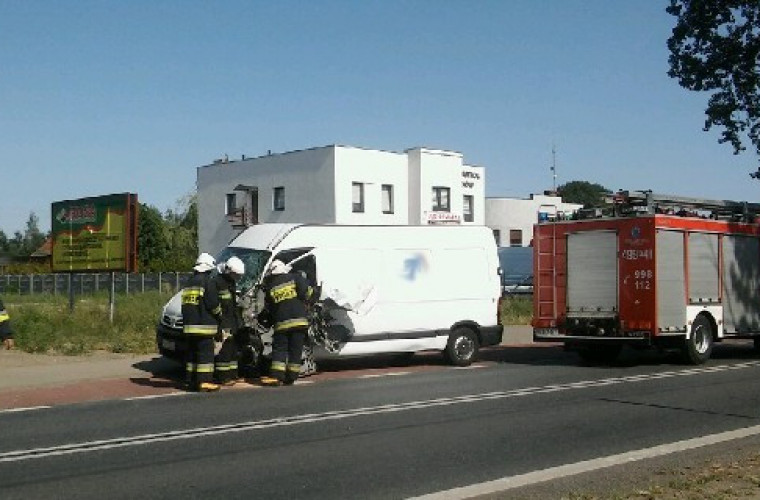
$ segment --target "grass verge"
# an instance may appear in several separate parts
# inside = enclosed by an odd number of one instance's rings
[[[691,467],[660,470],[648,481],[641,486],[627,491],[613,491],[606,493],[587,493],[575,491],[560,498],[568,500],[738,500],[760,499],[760,453],[755,452],[736,460],[727,457],[723,459],[713,459]]]
[[[169,298],[169,294],[157,292],[147,292],[138,294],[116,296],[113,322],[110,321],[110,309],[107,293],[76,298],[73,313],[69,309],[69,300],[67,296],[41,295],[19,296],[5,295],[3,299],[10,316],[17,348],[25,352],[76,355],[86,354],[98,350],[120,353],[136,353],[143,354],[155,352],[155,327],[161,308]]]

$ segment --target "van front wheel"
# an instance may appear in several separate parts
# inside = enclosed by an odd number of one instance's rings
[[[444,354],[445,359],[451,364],[455,366],[469,366],[477,357],[479,347],[479,343],[475,332],[467,328],[460,327],[453,330],[449,338]]]

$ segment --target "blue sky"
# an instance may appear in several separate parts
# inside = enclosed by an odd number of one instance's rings
[[[556,146],[557,183],[583,179],[613,189],[645,189],[686,196],[757,201],[760,184],[747,176],[758,167],[752,152],[735,157],[730,146],[717,144],[718,132],[702,132],[707,96],[682,90],[667,74],[667,40],[675,20],[664,11],[667,1],[537,0],[197,1],[192,0],[76,1],[0,0],[0,228],[9,236],[23,229],[31,211],[37,214],[43,231],[50,228],[50,202],[120,192],[137,192],[140,200],[165,211],[194,190],[196,168],[228,153],[231,159],[336,144],[399,151],[418,146],[461,151],[466,163],[486,167],[486,195],[522,197],[551,188],[552,145]]]

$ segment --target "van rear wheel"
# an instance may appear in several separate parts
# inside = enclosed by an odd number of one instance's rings
[[[459,327],[454,329],[450,335],[444,354],[446,361],[455,366],[468,366],[477,359],[479,344],[477,336],[472,330],[464,327]]]

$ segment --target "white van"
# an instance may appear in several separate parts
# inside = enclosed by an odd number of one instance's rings
[[[319,307],[329,319],[321,324],[325,331],[316,337],[323,339],[328,351],[340,356],[364,355],[386,353],[411,353],[428,350],[442,351],[449,362],[461,366],[469,365],[477,356],[479,347],[501,343],[503,328],[499,321],[500,272],[496,246],[491,230],[482,226],[361,226],[298,224],[262,224],[248,228],[230,242],[216,258],[220,262],[234,255],[242,259],[247,273],[240,283],[241,294],[248,298],[244,317],[247,323],[255,320],[261,301],[257,289],[270,264],[275,258],[291,264],[294,270],[303,272],[319,291]],[[157,332],[159,351],[175,358],[182,350],[180,302],[176,297],[165,306]]]

